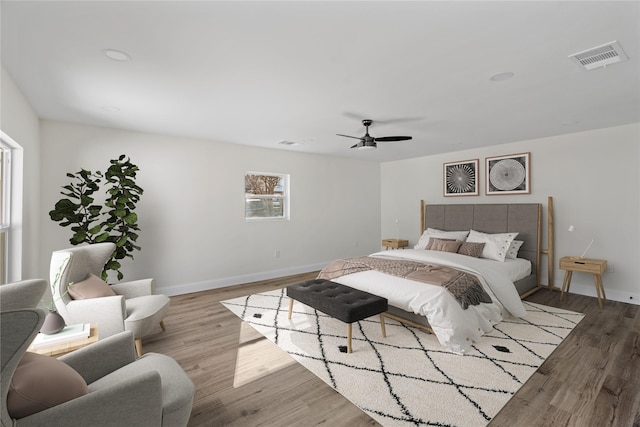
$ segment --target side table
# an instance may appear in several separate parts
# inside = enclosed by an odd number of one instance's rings
[[[408,240],[399,239],[395,238],[396,239],[386,239],[382,240],[382,244],[386,249],[384,250],[388,250],[389,248],[396,249],[404,248],[409,246],[409,244]]]
[[[63,343],[55,344],[35,349],[29,348],[27,351],[53,357],[59,357],[98,341],[98,325],[93,322],[90,326],[90,335],[87,337]]]
[[[569,290],[573,271],[593,274],[598,302],[599,308],[602,309],[602,304],[601,297],[606,302],[606,296],[604,286],[603,287],[602,274],[606,271],[607,265],[607,260],[581,258],[565,256],[560,259],[559,268],[565,270],[565,274],[561,294],[561,301],[565,292],[569,292]]]

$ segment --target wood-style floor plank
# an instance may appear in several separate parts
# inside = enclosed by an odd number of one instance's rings
[[[189,427],[204,426],[375,426],[379,424],[272,343],[242,323],[239,318],[218,303],[223,300],[279,288],[304,280],[315,278],[317,272],[313,272],[237,286],[172,297],[169,314],[165,320],[167,331],[154,334],[143,341],[143,351],[164,353],[176,359],[196,384],[196,393]],[[544,363],[491,422],[489,426],[609,426],[640,427],[640,306],[610,301],[599,311],[596,299],[578,295],[570,295],[560,302],[558,292],[542,290],[528,297],[529,301],[584,313],[585,318]]]

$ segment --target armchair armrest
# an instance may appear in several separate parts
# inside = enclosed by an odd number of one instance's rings
[[[65,320],[67,324],[84,323],[97,323],[99,330],[99,337],[102,339],[123,331],[125,330],[124,323],[126,316],[126,311],[125,298],[120,295],[80,300],[72,300],[66,304],[66,312]]]
[[[85,380],[89,384],[129,364],[136,360],[136,356],[132,332],[125,331],[58,358],[77,371]]]
[[[150,278],[148,279],[142,279],[134,281],[128,282],[119,283],[110,285],[111,289],[118,295],[123,295],[126,299],[155,294],[155,279]]]
[[[18,420],[14,423],[16,427],[42,426],[57,427],[81,427],[90,426],[117,427],[134,425],[138,427],[156,427],[162,425],[162,396],[160,375],[156,372],[148,371],[122,381],[117,384],[96,390],[92,390],[86,395]]]

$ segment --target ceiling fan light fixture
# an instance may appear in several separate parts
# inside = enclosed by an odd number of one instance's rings
[[[358,150],[367,151],[375,150],[377,148],[376,145],[362,145],[357,147]]]

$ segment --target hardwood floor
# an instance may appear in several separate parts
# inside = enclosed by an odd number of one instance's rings
[[[315,272],[238,286],[172,297],[169,314],[165,320],[167,330],[144,339],[143,351],[164,353],[176,359],[194,381],[197,388],[189,427],[204,426],[375,426],[379,424],[315,376],[221,305],[219,301],[278,288],[317,276]],[[489,426],[640,426],[640,306],[609,301],[600,312],[596,299],[573,294],[560,303],[558,292],[541,290],[526,300],[585,313],[586,317],[491,422]]]

